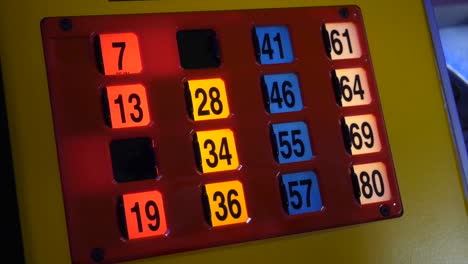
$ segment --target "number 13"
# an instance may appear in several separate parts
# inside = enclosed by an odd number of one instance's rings
[[[107,123],[113,128],[120,128],[133,127],[146,126],[150,123],[149,110],[147,101],[146,90],[144,86],[139,84],[134,85],[109,86],[104,89],[104,110]]]

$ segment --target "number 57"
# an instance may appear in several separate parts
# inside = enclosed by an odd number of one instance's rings
[[[310,196],[312,184],[312,181],[309,179],[303,179],[305,180],[296,181],[292,181],[288,183],[288,187],[289,195],[290,198],[294,198],[297,200],[295,201],[290,200],[290,202],[291,206],[295,209],[301,209],[303,206],[303,201],[304,191],[301,192],[297,190],[297,186],[306,186],[306,190],[305,194],[306,198],[306,207],[310,207],[311,205]]]
[[[285,174],[281,176],[281,187],[283,203],[285,209],[289,215],[294,215],[319,211],[323,208],[318,182],[316,174],[312,171],[304,171],[295,173]]]

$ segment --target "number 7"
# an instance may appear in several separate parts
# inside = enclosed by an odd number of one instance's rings
[[[123,55],[126,47],[126,43],[124,42],[113,42],[112,45],[113,48],[120,48],[118,64],[118,69],[121,70],[122,70],[123,66]]]

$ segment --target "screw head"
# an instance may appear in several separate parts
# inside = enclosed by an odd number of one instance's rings
[[[103,249],[101,248],[93,248],[91,251],[90,256],[93,261],[98,262],[102,262],[104,260],[105,254]]]
[[[65,31],[69,31],[71,30],[73,26],[72,24],[72,20],[68,18],[64,18],[60,20],[59,25],[61,29]]]
[[[384,217],[388,217],[390,214],[390,210],[388,206],[386,205],[381,205],[379,209],[380,210],[380,214]]]
[[[349,12],[347,8],[341,8],[339,11],[340,16],[343,18],[348,18],[349,16]]]

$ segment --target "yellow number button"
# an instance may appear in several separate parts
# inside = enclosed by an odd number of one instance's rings
[[[224,81],[220,78],[214,78],[212,79],[189,80],[186,85],[189,91],[190,97],[187,93],[187,102],[190,116],[196,121],[209,120],[227,118],[230,113],[226,91]]]
[[[222,129],[220,130],[214,130],[197,132],[194,141],[198,165],[201,171],[204,173],[233,170],[238,168],[239,164],[235,141],[233,133],[230,129]]]
[[[249,219],[246,206],[242,183],[238,181],[231,181],[225,182],[207,184],[204,187],[205,211],[206,211],[209,224],[214,227],[242,223],[246,223]]]

